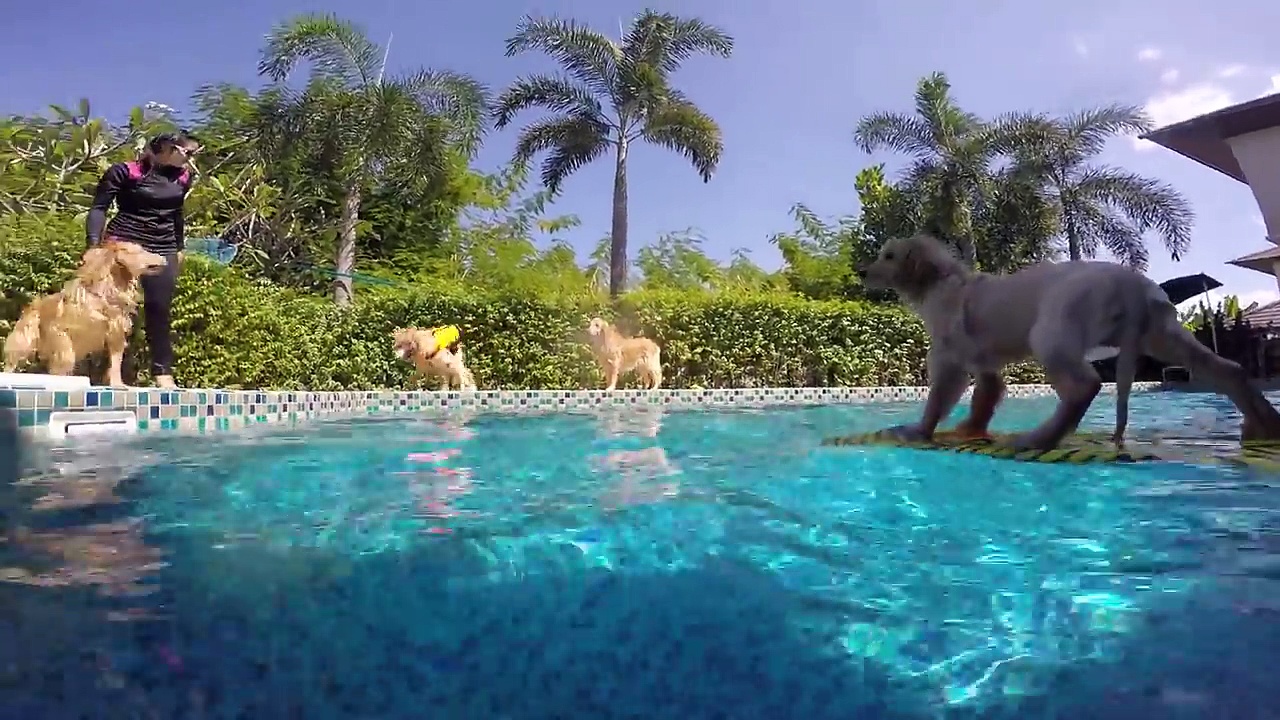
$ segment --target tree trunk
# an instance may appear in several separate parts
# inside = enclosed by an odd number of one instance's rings
[[[612,207],[612,226],[611,231],[609,287],[610,297],[615,299],[624,291],[628,264],[627,259],[628,206],[627,199],[627,156],[628,148],[626,136],[618,138]]]
[[[1067,239],[1069,260],[1077,261],[1082,259],[1082,252],[1080,239],[1078,230],[1075,225],[1069,217],[1064,217],[1063,229]]]
[[[361,198],[359,186],[352,186],[347,188],[343,203],[340,221],[340,227],[335,264],[335,277],[333,282],[334,302],[338,307],[348,307],[353,301],[353,281],[351,276],[354,271],[356,252],[356,228],[358,222]]]
[[[941,189],[941,206],[940,238],[948,242],[959,251],[962,261],[971,268],[977,268],[977,251],[972,233],[971,214],[967,202],[961,195],[960,185],[952,182],[945,182]]]

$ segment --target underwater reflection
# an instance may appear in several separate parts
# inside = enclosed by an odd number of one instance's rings
[[[639,439],[639,443],[628,442],[626,447],[614,448],[606,452],[591,455],[587,460],[593,472],[617,479],[599,498],[600,505],[607,509],[662,502],[678,497],[681,488],[677,478],[683,471],[671,460],[659,439],[665,412],[662,408],[645,407],[630,409],[615,413],[605,413],[599,416],[600,434],[604,439],[612,441]]]

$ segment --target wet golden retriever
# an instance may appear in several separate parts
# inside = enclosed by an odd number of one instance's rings
[[[652,340],[643,337],[625,338],[610,323],[598,317],[591,320],[586,331],[592,352],[606,379],[606,390],[614,391],[621,375],[635,370],[646,384],[646,389],[658,389],[662,379],[661,354],[660,347]]]
[[[167,259],[130,242],[110,240],[88,250],[73,278],[66,283],[61,291],[35,300],[25,308],[4,345],[4,370],[13,373],[25,362],[37,356],[45,362],[49,374],[71,376],[77,363],[92,354],[106,350],[109,360],[106,382],[110,386],[123,387],[122,362],[140,296],[139,278],[158,271],[166,265]]]
[[[864,268],[866,286],[875,289],[893,289],[922,317],[931,341],[928,357],[929,390],[921,423],[893,429],[906,439],[929,439],[958,402],[973,376],[975,383],[969,416],[957,430],[965,435],[984,435],[1005,390],[1001,372],[1007,364],[1033,358],[1043,366],[1059,401],[1050,419],[1014,440],[1016,447],[1050,449],[1074,432],[1101,388],[1101,380],[1087,359],[1091,351],[1101,346],[1119,347],[1117,375],[1119,396],[1115,442],[1122,445],[1127,415],[1127,397],[1137,358],[1143,353],[1166,363],[1186,367],[1232,401],[1243,415],[1243,439],[1280,439],[1280,414],[1249,381],[1242,367],[1206,349],[1178,320],[1176,310],[1158,284],[1128,267],[1106,262],[1041,263],[1004,276],[971,271],[939,239],[921,235],[888,241],[876,259]]]
[[[446,391],[455,386],[461,391],[476,391],[477,387],[473,373],[466,367],[460,343],[456,341],[447,347],[439,347],[435,332],[441,328],[420,329],[415,327],[395,329],[392,334],[394,353],[402,360],[412,363],[415,368],[415,378],[435,377],[440,380],[439,390]]]

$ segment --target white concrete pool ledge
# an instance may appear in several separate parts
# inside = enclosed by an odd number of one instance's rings
[[[35,436],[54,437],[98,430],[154,431],[158,430],[223,431],[264,423],[291,422],[336,415],[398,413],[447,413],[453,411],[511,412],[559,412],[635,406],[659,406],[673,409],[701,407],[749,407],[857,403],[922,402],[928,388],[911,386],[875,387],[616,390],[488,390],[464,393],[396,390],[325,392],[200,389],[161,390],[149,388],[120,389],[101,387],[58,388],[0,387],[0,424]],[[1052,394],[1048,385],[1011,385],[1011,397],[1037,397]],[[1137,383],[1134,391],[1145,392],[1162,389],[1161,383]],[[1103,392],[1114,393],[1114,386],[1107,385]]]

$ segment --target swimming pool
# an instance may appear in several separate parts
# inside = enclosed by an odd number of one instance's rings
[[[894,448],[819,448],[821,438],[906,421],[919,411],[915,403],[723,410],[613,409],[597,413],[364,417],[194,437],[147,433],[111,446],[88,438],[33,450],[24,482],[4,490],[11,539],[0,545],[0,636],[18,641],[0,644],[0,713],[23,718],[109,717],[344,718],[700,718],[1165,717],[1264,718],[1279,650],[1280,479],[1207,464],[1161,463],[1127,466],[1040,465]],[[1165,393],[1134,397],[1136,433],[1229,438],[1239,424],[1230,406],[1211,396]],[[1023,428],[1048,412],[1048,400],[1010,400],[999,427]],[[1090,413],[1088,426],[1109,428],[1114,405],[1108,397]]]

